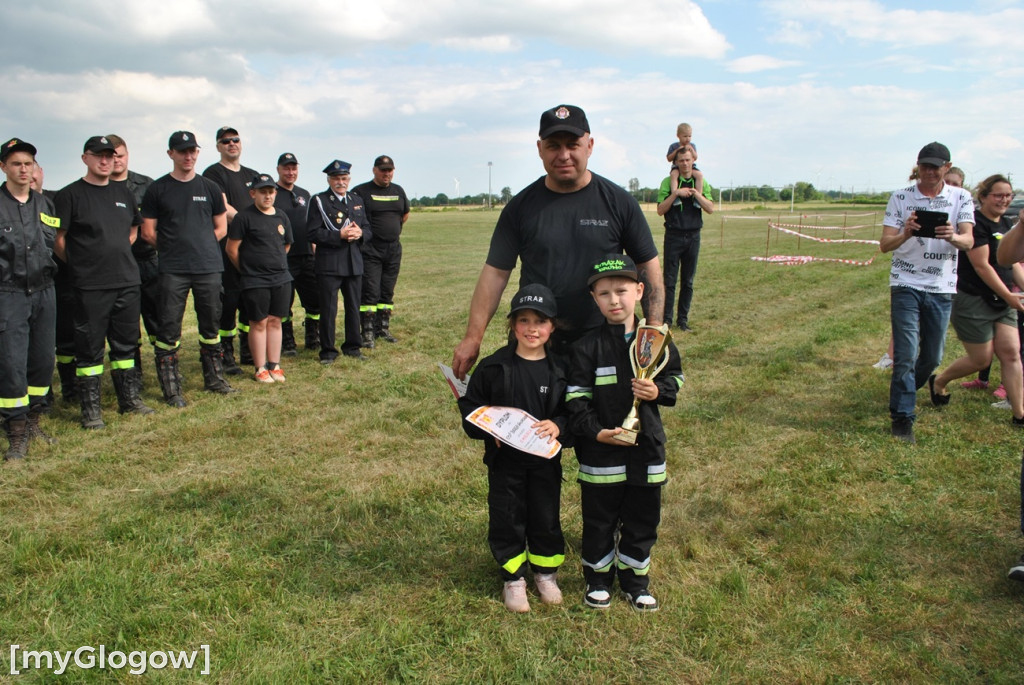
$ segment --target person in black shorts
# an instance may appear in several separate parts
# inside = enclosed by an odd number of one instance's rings
[[[292,278],[288,268],[287,253],[292,242],[292,233],[289,219],[283,211],[275,207],[276,183],[270,175],[260,174],[251,179],[250,192],[255,203],[238,212],[228,228],[226,252],[241,274],[242,298],[249,316],[250,347],[255,368],[255,381],[264,383],[285,382],[285,376],[280,366],[282,338],[282,320],[287,314]]]
[[[115,147],[105,136],[93,136],[85,142],[82,158],[87,174],[59,191],[54,202],[59,223],[54,252],[67,263],[75,295],[74,328],[77,391],[80,399],[82,428],[103,429],[100,383],[103,371],[104,341],[109,342],[111,374],[121,413],[150,414],[154,411],[143,403],[139,395],[141,385],[135,364],[135,353],[139,338],[139,271],[131,250],[142,220],[132,194],[123,183],[110,183]]]
[[[311,194],[305,189],[296,185],[299,164],[293,153],[283,153],[278,160],[277,168],[278,176],[275,206],[287,215],[291,224],[294,240],[288,253],[288,267],[293,278],[287,318],[282,321],[282,355],[289,356],[296,354],[292,309],[296,293],[305,311],[304,327],[305,331],[305,350],[319,350],[319,297],[315,271],[315,262],[310,241],[306,231],[307,214]]]
[[[158,307],[159,269],[157,253],[154,246],[141,239],[136,239],[132,246],[132,252],[138,266],[140,279],[140,311],[143,325],[150,344],[155,341],[158,327]],[[133,195],[137,207],[141,207],[141,202],[146,190],[153,181],[151,177],[129,170],[129,153],[125,140],[114,134],[107,134],[107,138],[115,147],[113,169],[110,179],[111,183],[123,183]],[[141,335],[135,354],[136,367],[139,371],[139,381],[142,382],[141,349],[143,342]]]
[[[373,168],[373,179],[354,188],[352,192],[363,199],[372,239],[364,239],[362,249],[365,266],[360,304],[363,347],[373,348],[375,337],[395,344],[398,340],[390,333],[390,322],[394,309],[394,292],[397,282],[401,263],[402,247],[399,240],[402,229],[409,216],[410,204],[402,187],[392,182],[395,166],[391,157],[383,155],[376,158]]]
[[[594,143],[584,110],[571,105],[559,105],[542,113],[537,146],[546,174],[516,195],[502,211],[491,239],[490,249],[472,297],[466,333],[454,351],[452,367],[457,377],[464,378],[477,358],[483,335],[499,304],[517,260],[521,260],[520,287],[535,283],[544,284],[554,292],[562,326],[552,335],[554,353],[565,358],[568,344],[602,324],[603,318],[584,284],[591,265],[605,254],[626,252],[638,266],[639,278],[645,285],[643,308],[649,324],[662,323],[664,298],[661,266],[649,226],[636,200],[618,185],[587,169]]]
[[[146,192],[141,208],[143,239],[157,247],[160,267],[159,332],[154,345],[158,375],[166,403],[175,407],[187,406],[182,391],[178,355],[186,299],[191,289],[198,326],[205,389],[222,394],[234,392],[223,376],[218,328],[221,312],[220,292],[223,263],[218,241],[226,236],[227,225],[224,195],[217,184],[195,173],[195,164],[200,150],[193,133],[178,130],[170,136],[168,154],[173,164],[172,171],[154,182]]]
[[[249,184],[257,172],[240,164],[242,144],[237,130],[230,126],[223,126],[216,132],[217,149],[220,154],[220,160],[203,170],[203,176],[216,182],[223,192],[228,224],[232,221],[237,212],[253,203],[249,195]],[[237,332],[239,343],[239,362],[244,365],[252,363],[247,340],[248,327],[247,318],[241,307],[240,276],[226,254],[222,252],[223,265],[222,280],[222,309],[219,333],[221,339],[223,364],[226,373],[234,375],[243,373],[234,359],[234,338]],[[221,248],[225,247],[222,239]],[[238,315],[236,326],[236,311]]]
[[[306,230],[312,242],[316,245],[315,260],[317,277],[320,288],[321,317],[320,322],[321,364],[331,364],[338,358],[338,350],[335,346],[335,326],[339,290],[343,293],[345,341],[341,347],[342,354],[363,361],[367,359],[362,353],[358,309],[364,263],[360,246],[373,237],[360,196],[348,192],[351,164],[336,159],[323,170],[328,176],[329,188],[313,197],[309,210]]]

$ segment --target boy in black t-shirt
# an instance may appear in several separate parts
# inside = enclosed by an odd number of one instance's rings
[[[248,313],[249,343],[255,369],[254,380],[264,383],[285,382],[285,376],[280,366],[282,335],[282,319],[288,312],[292,277],[288,269],[287,252],[293,240],[291,225],[283,211],[275,207],[276,183],[270,175],[260,174],[252,179],[249,193],[255,203],[238,212],[228,228],[226,253],[240,274],[244,311]]]

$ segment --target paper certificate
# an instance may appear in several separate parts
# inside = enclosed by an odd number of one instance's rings
[[[457,400],[465,395],[468,387],[469,376],[467,375],[465,380],[460,379],[455,376],[452,368],[442,363],[438,362],[438,364],[444,377]]]
[[[467,416],[466,420],[489,433],[501,441],[523,452],[549,459],[557,455],[562,445],[556,440],[548,443],[548,438],[538,436],[532,426],[539,421],[528,413],[517,408],[496,406],[481,406]]]

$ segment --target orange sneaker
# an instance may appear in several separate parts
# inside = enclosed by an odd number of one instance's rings
[[[273,383],[274,381],[271,375],[271,372],[264,368],[262,368],[255,372],[254,377],[254,381],[262,383]]]
[[[273,381],[283,383],[287,380],[281,368],[279,367],[270,370],[269,373]]]

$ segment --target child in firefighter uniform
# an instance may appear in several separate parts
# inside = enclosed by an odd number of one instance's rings
[[[586,583],[584,603],[591,608],[608,608],[615,576],[633,610],[655,612],[659,605],[649,591],[650,552],[655,542],[660,518],[661,486],[666,482],[665,437],[657,405],[672,406],[683,381],[678,350],[669,342],[667,366],[653,379],[635,379],[628,349],[639,325],[634,310],[643,293],[634,262],[626,255],[608,255],[593,266],[587,282],[606,323],[579,340],[573,348],[566,399],[578,462],[583,526],[581,555]],[[620,426],[632,407],[635,398],[639,399],[640,432],[634,445],[613,438],[624,430]]]
[[[507,610],[520,613],[529,611],[525,575],[527,564],[532,568],[538,593],[543,604],[561,604],[562,596],[556,581],[556,572],[564,560],[564,541],[559,518],[562,475],[561,452],[548,459],[523,452],[501,442],[483,430],[463,420],[466,435],[485,442],[484,461],[488,468],[489,545],[504,581],[502,596]],[[555,297],[547,287],[536,284],[523,287],[513,298],[508,320],[510,343],[481,361],[470,379],[466,394],[458,401],[463,418],[480,406],[507,406],[522,409],[539,421],[533,426],[537,435],[552,440],[567,436],[567,417],[564,410],[565,374],[547,349],[557,310]]]

